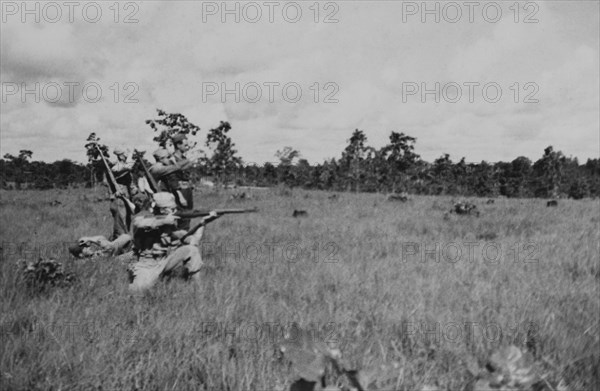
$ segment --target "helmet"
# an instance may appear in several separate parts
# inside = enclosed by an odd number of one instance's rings
[[[176,208],[177,206],[173,194],[166,192],[158,192],[153,195],[154,202],[157,208]]]

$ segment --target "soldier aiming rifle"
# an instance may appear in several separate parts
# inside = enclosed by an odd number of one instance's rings
[[[142,292],[150,288],[160,279],[167,276],[177,275],[199,282],[199,272],[203,264],[198,246],[202,237],[205,226],[225,214],[255,212],[255,209],[246,211],[237,209],[227,210],[199,211],[192,217],[203,217],[200,222],[187,231],[178,228],[177,204],[173,195],[166,192],[154,193],[154,203],[153,216],[137,216],[133,223],[133,234],[134,252],[138,261],[129,266],[128,270],[130,283],[129,288],[132,292]]]

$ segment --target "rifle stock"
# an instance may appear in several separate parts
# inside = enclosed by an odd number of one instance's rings
[[[186,238],[193,235],[197,230],[213,220],[223,215],[228,214],[249,213],[256,212],[259,210],[255,208],[253,209],[217,209],[213,211],[217,213],[217,217],[213,218],[208,221],[202,221],[197,224],[187,231],[186,234],[179,239],[182,244]],[[194,217],[204,217],[209,215],[212,211],[204,211],[196,210],[187,214],[175,213],[176,216],[193,218]]]
[[[186,242],[183,241],[188,237],[192,235],[200,228],[206,225],[207,224],[203,221],[194,226],[185,233],[187,234],[183,235],[179,240],[182,245]]]

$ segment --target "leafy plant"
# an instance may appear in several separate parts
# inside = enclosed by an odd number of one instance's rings
[[[107,160],[109,157],[109,151],[108,146],[100,143],[100,139],[95,132],[91,132],[86,140],[87,142],[85,145],[86,151],[86,155],[88,159],[88,164],[87,166],[90,171],[91,177],[92,186],[94,186],[97,180],[102,180],[102,174],[105,170],[104,166],[101,160],[101,153]]]
[[[394,382],[398,375],[400,364],[396,362],[387,364],[373,365],[360,371],[351,369],[342,361],[342,353],[337,349],[331,349],[325,343],[315,340],[311,334],[297,327],[298,332],[293,339],[287,337],[279,348],[291,362],[293,366],[295,377],[289,391],[361,391],[391,389],[396,386]],[[543,383],[543,378],[539,376],[532,355],[528,352],[524,353],[518,348],[512,345],[498,350],[492,354],[485,368],[480,368],[476,361],[471,357],[466,360],[469,372],[475,377],[472,391],[537,391],[545,389]],[[428,391],[439,390],[436,386],[424,385],[422,391]],[[557,389],[566,390],[562,380]],[[333,384],[327,384],[325,379],[334,379]],[[333,368],[330,374],[328,368]]]
[[[161,109],[157,109],[158,117],[157,119],[150,119],[145,121],[154,131],[159,133],[152,139],[161,145],[165,144],[167,140],[176,134],[183,134],[195,136],[201,129],[196,125],[190,122],[183,114],[177,113],[167,113]]]
[[[394,370],[387,367],[377,368],[373,371],[360,372],[354,369],[350,369],[349,365],[343,361],[341,351],[337,348],[332,348],[325,343],[316,339],[313,334],[296,326],[294,335],[287,336],[280,345],[280,350],[292,364],[295,377],[289,391],[367,391],[372,384],[382,385],[375,379],[386,381],[390,379]],[[383,369],[385,374],[380,373]],[[326,384],[328,379],[330,384]]]
[[[532,391],[541,389],[539,385],[542,379],[538,375],[534,363],[533,357],[529,352],[523,353],[520,349],[513,345],[495,351],[484,369],[481,369],[476,362],[472,361],[468,364],[469,370],[476,378],[476,380],[473,391],[487,391],[491,390],[506,391]]]
[[[232,126],[227,122],[221,121],[219,126],[208,131],[206,142],[206,146],[212,149],[212,157],[202,159],[209,174],[213,175],[218,182],[222,182],[228,175],[240,167],[242,163],[241,159],[237,155],[237,151],[235,145],[227,134]]]
[[[27,287],[37,292],[43,291],[50,287],[65,287],[70,285],[74,282],[75,278],[74,274],[70,272],[66,272],[62,264],[54,259],[39,258],[38,260],[32,262],[28,262],[24,260],[19,260],[18,265],[22,273],[24,281]]]
[[[86,140],[87,142],[85,145],[86,150],[86,154],[89,162],[91,162],[100,159],[100,154],[99,149],[105,158],[109,158],[109,152],[108,147],[104,144],[100,144],[100,139],[95,132],[91,132]]]
[[[479,217],[480,213],[477,209],[476,205],[470,202],[466,201],[462,201],[454,203],[453,207],[450,211],[450,213],[455,213],[459,215],[474,215],[478,217]]]

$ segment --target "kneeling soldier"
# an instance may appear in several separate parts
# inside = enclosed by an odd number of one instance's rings
[[[195,281],[199,281],[199,272],[203,264],[198,246],[202,237],[204,226],[208,223],[220,217],[213,211],[198,224],[189,231],[178,230],[177,223],[179,217],[174,215],[177,208],[174,196],[170,193],[163,192],[154,194],[155,207],[151,216],[139,216],[134,219],[133,226],[133,234],[134,252],[138,260],[128,268],[130,282],[129,289],[134,292],[139,292],[150,288],[162,277],[176,273],[182,269],[184,278],[191,278]]]

